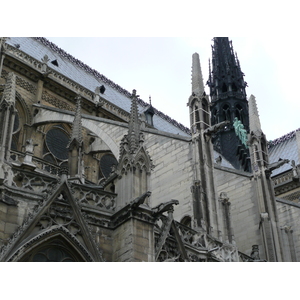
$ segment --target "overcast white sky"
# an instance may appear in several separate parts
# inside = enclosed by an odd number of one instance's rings
[[[150,94],[153,106],[189,128],[189,113],[186,104],[191,92],[191,75],[192,53],[199,52],[204,82],[208,80],[208,60],[211,56],[212,37],[164,38],[160,37],[156,38],[109,38],[105,37],[99,38],[62,38],[46,37],[61,48],[129,91],[136,89],[139,97],[148,103]],[[298,92],[300,63],[298,59],[300,50],[300,45],[295,44],[291,47],[287,47],[290,43],[290,38],[284,36],[272,38],[271,36],[260,38],[245,38],[228,36],[233,42],[233,47],[239,58],[242,70],[245,74],[245,80],[248,84],[247,93],[248,98],[252,93],[256,98],[263,130],[269,140],[277,138],[300,127],[300,122],[298,115],[300,104]],[[206,92],[210,93],[207,85]]]

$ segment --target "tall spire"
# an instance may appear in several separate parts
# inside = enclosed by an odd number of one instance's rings
[[[194,93],[196,95],[202,96],[204,92],[204,87],[203,80],[200,63],[199,55],[198,53],[194,53],[192,57],[192,93]]]
[[[140,96],[136,95],[136,90],[133,90],[131,99],[132,99],[131,105],[130,118],[129,125],[128,138],[129,148],[132,153],[136,151],[139,146],[140,136],[140,122],[138,113],[137,98]]]
[[[211,104],[211,126],[227,120],[230,124],[224,129],[220,131],[213,137],[212,141],[214,145],[214,149],[222,155],[237,169],[246,171],[250,171],[250,160],[248,147],[246,141],[246,137],[249,132],[249,116],[248,103],[246,95],[246,83],[243,78],[245,76],[241,70],[239,62],[236,55],[233,50],[232,43],[227,37],[215,37],[212,49],[212,58],[210,70],[209,79],[207,83],[210,88]],[[240,139],[241,135],[237,133],[237,127],[233,125],[239,125],[243,132],[243,138]]]
[[[220,98],[224,99],[225,93],[230,92],[236,96],[240,99],[246,99],[246,93],[245,88],[247,84],[245,83],[243,78],[244,74],[241,70],[237,57],[233,50],[232,43],[227,37],[215,37],[214,40],[214,45],[212,48],[212,73],[211,71],[208,82],[212,99],[212,102],[216,101]]]
[[[252,95],[251,95],[248,101],[249,109],[249,122],[250,132],[253,132],[256,136],[260,136],[262,132],[260,120],[255,97]]]

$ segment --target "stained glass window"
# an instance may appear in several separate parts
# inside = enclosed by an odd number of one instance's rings
[[[65,160],[68,159],[68,151],[67,147],[69,142],[69,138],[67,134],[62,130],[58,128],[53,128],[47,132],[46,137],[46,143],[48,148],[55,157],[61,160]]]

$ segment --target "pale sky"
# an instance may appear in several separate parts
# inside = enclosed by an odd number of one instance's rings
[[[189,113],[186,104],[191,93],[191,74],[192,54],[195,52],[199,53],[204,83],[208,80],[208,60],[211,56],[212,37],[165,38],[161,37],[155,38],[148,37],[142,38],[109,38],[105,37],[97,38],[86,37],[82,38],[47,38],[64,50],[130,92],[135,88],[139,97],[148,103],[150,95],[153,106],[189,128]],[[289,37],[280,37],[280,44],[278,37],[250,38],[233,37],[229,36],[233,43],[233,47],[239,58],[242,70],[245,75],[244,79],[248,84],[247,93],[248,97],[252,94],[256,97],[262,128],[268,140],[272,140],[299,128],[300,124],[298,117],[298,111],[300,107],[299,95],[296,91],[299,84],[298,80],[300,67],[300,62],[294,59],[299,56],[300,45],[295,44],[292,48],[286,46],[291,42]],[[205,92],[209,93],[208,85]]]

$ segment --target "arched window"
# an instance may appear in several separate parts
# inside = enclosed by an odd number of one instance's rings
[[[239,104],[237,104],[235,108],[235,115],[238,119],[239,120],[243,123],[244,123],[243,120],[243,107]]]
[[[219,122],[218,110],[216,109],[214,109],[212,113],[212,125],[220,123]]]
[[[228,104],[226,104],[224,105],[222,111],[223,109],[223,119],[224,121],[227,120],[231,122],[231,119],[230,108]]]
[[[237,87],[236,87],[235,83],[232,83],[232,91],[235,92],[237,91]]]
[[[62,162],[67,160],[68,158],[68,148],[67,148],[70,139],[69,134],[63,125],[58,124],[53,126],[46,132],[43,151],[43,158],[49,162],[52,163],[59,165]]]
[[[204,125],[206,129],[209,125],[209,117],[208,104],[206,99],[204,97],[202,100],[202,110]]]
[[[190,216],[185,216],[185,217],[181,219],[180,223],[188,227],[192,227],[191,226],[192,221]]]
[[[200,121],[199,112],[199,108],[196,104],[195,106],[195,110],[194,111],[195,117],[194,121],[195,119],[196,127],[199,131],[200,129]]]
[[[56,237],[34,248],[28,253],[21,258],[20,261],[25,262],[81,262],[85,261],[82,256],[78,252],[77,250],[73,249],[71,245],[66,241],[62,238]]]

